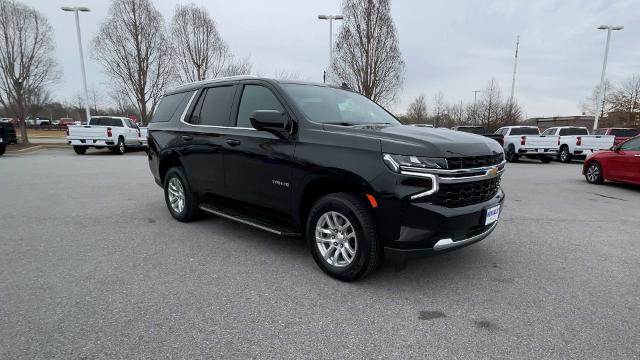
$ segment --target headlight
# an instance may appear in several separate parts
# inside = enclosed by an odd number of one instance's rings
[[[434,158],[389,154],[383,154],[383,159],[388,168],[396,173],[400,173],[400,167],[406,167],[426,169],[446,169],[446,159],[442,158]]]

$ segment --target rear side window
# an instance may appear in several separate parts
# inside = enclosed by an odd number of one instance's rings
[[[531,128],[525,127],[527,128],[512,128],[510,134],[511,135],[538,135],[540,131],[536,128]]]
[[[640,131],[633,129],[612,129],[610,135],[612,135],[620,137],[633,137],[638,135]]]
[[[122,120],[118,118],[104,117],[92,117],[90,120],[90,125],[104,126],[117,127],[123,127]]]
[[[251,128],[250,116],[257,110],[277,110],[284,113],[284,109],[273,93],[265,87],[256,85],[245,85],[239,107],[236,124],[237,127],[242,127]]]
[[[555,128],[551,128],[546,130],[540,135],[551,136],[549,135],[554,135],[556,130],[558,129]]]
[[[201,96],[190,118],[189,123],[196,125],[219,126],[227,126],[235,90],[235,86],[222,86],[205,89],[206,90]]]
[[[187,92],[183,93],[180,93],[164,96],[159,105],[155,111],[154,115],[151,122],[164,122],[173,121],[177,119],[182,113],[193,92]]]
[[[560,129],[560,136],[564,136],[583,135],[589,135],[588,130],[585,128],[581,128],[575,127],[577,128],[566,128]]]
[[[607,135],[607,129],[599,129],[595,130],[593,134],[596,135]]]

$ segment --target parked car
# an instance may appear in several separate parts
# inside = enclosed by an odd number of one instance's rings
[[[140,138],[141,146],[146,147],[148,142],[148,128],[146,127],[139,127],[140,133]]]
[[[17,139],[16,132],[14,125],[10,123],[6,122],[0,122],[0,155],[3,155],[5,153],[7,145],[17,143]]]
[[[540,160],[544,163],[549,163],[553,157],[557,156],[559,147],[558,142],[558,136],[552,136],[540,135],[539,128],[532,126],[508,126],[498,129],[495,133],[503,136],[503,147],[505,151],[507,161],[512,162],[517,162],[521,156]]]
[[[589,130],[585,127],[581,127],[563,126],[561,127],[553,127],[544,131],[541,135],[550,136],[558,136],[559,152],[557,158],[560,162],[569,163],[575,158],[584,160],[588,155],[594,152],[611,148],[614,144],[614,136],[604,135],[589,135]]]
[[[74,118],[60,118],[57,124],[58,127],[62,128],[66,128],[70,125],[81,125],[81,122],[73,119]]]
[[[280,235],[306,236],[311,254],[320,268],[331,276],[346,281],[355,280],[374,270],[382,260],[383,253],[438,252],[462,247],[486,238],[496,227],[504,195],[500,188],[500,179],[505,167],[503,150],[494,140],[445,129],[424,129],[402,125],[391,113],[365,97],[348,89],[319,84],[248,77],[232,77],[189,84],[171,90],[164,96],[149,126],[149,166],[157,184],[164,188],[166,204],[171,215],[179,221],[192,221],[204,211]]]
[[[492,139],[503,145],[504,139],[503,134],[491,134],[486,132],[484,127],[480,126],[456,126],[451,129],[455,131],[460,131],[484,136]]]
[[[94,147],[100,149],[106,147],[117,154],[123,154],[127,147],[143,147],[139,128],[129,119],[125,117],[105,116],[98,116],[96,117],[91,117],[88,125],[69,125],[67,128],[67,134],[68,144],[72,145],[74,150],[78,154],[85,154],[88,147]]]
[[[636,129],[632,128],[599,128],[594,131],[594,135],[611,135],[615,136],[614,145],[618,145],[623,142],[633,137],[640,135],[640,131]]]
[[[597,152],[587,157],[583,167],[583,174],[588,182],[594,184],[601,184],[606,180],[640,185],[640,136],[630,139],[618,145],[613,146],[610,150]]]
[[[50,119],[45,117],[37,117],[33,119],[29,119],[26,121],[27,125],[38,126],[49,126],[52,124]]]

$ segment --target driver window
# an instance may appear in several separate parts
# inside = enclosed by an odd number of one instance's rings
[[[622,150],[633,151],[640,151],[640,137],[638,138],[632,139],[628,141],[621,145],[620,149]]]
[[[250,116],[257,110],[276,110],[283,113],[284,109],[273,93],[265,87],[257,85],[245,85],[243,91],[238,111],[236,123],[236,127],[251,128]]]

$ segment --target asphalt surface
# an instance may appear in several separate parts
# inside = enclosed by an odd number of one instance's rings
[[[581,164],[510,163],[503,181],[507,197],[500,223],[493,236],[462,250],[407,263],[388,263],[365,280],[347,284],[329,278],[317,268],[302,240],[282,238],[214,216],[188,225],[173,220],[165,207],[161,189],[154,184],[143,152],[119,156],[96,150],[79,157],[70,150],[48,150],[0,157],[0,359],[265,358],[479,358],[532,359],[571,358],[628,359],[640,357],[640,188],[611,184],[590,186],[580,174]]]

